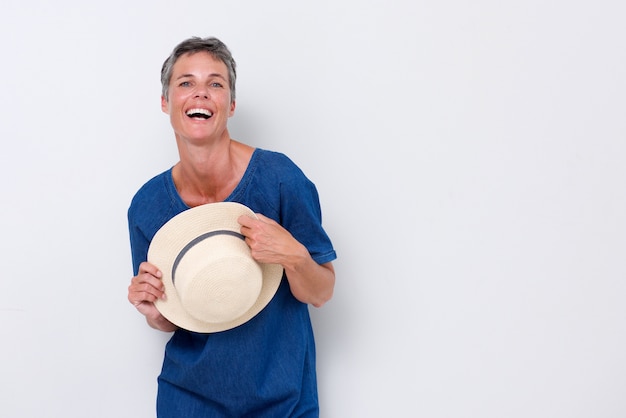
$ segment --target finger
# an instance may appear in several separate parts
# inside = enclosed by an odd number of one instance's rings
[[[129,287],[128,298],[129,302],[135,306],[138,306],[144,302],[154,302],[158,299],[164,299],[165,293],[160,289],[146,282],[137,284],[133,284]]]
[[[258,213],[256,214],[259,220],[265,223],[272,224],[277,224],[277,222],[270,218],[260,213]]]
[[[139,274],[144,273],[148,273],[155,277],[160,278],[162,277],[162,274],[160,270],[154,265],[146,261],[147,262],[142,262],[139,267]]]
[[[158,274],[160,277],[160,272],[147,262],[146,264],[139,269],[144,271],[132,278],[131,283],[128,288],[128,300],[135,306],[137,306],[143,302],[153,302],[157,299],[165,299],[164,286],[162,280],[153,274]]]
[[[131,286],[137,286],[146,283],[156,288],[156,289],[163,290],[164,287],[161,278],[157,277],[151,273],[147,272],[141,272],[136,276],[131,279]]]
[[[237,220],[238,222],[242,227],[251,228],[254,224],[256,220],[253,218],[247,215],[240,215]]]

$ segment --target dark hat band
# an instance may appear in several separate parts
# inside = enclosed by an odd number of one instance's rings
[[[175,282],[175,273],[178,266],[182,259],[189,250],[199,243],[210,237],[218,235],[228,235],[245,240],[245,237],[241,234],[233,231],[227,230],[216,230],[198,236],[188,243],[179,253],[173,263],[171,276],[173,285]]]

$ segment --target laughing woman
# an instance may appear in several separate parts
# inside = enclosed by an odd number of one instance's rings
[[[228,48],[219,39],[193,37],[181,42],[164,62],[161,73],[162,89],[161,107],[170,119],[179,154],[179,161],[172,167],[150,179],[135,193],[128,211],[128,217],[134,276],[128,289],[128,299],[145,318],[151,327],[173,334],[166,347],[161,373],[158,378],[157,416],[162,418],[227,417],[319,417],[314,336],[309,315],[309,306],[321,307],[332,297],[335,279],[332,262],[337,256],[323,225],[317,188],[290,159],[282,153],[251,147],[230,137],[227,124],[235,109],[236,64]],[[199,332],[187,329],[164,316],[157,307],[159,301],[168,301],[163,282],[164,272],[147,260],[148,250],[157,231],[175,216],[192,208],[217,202],[237,202],[250,208],[257,216],[239,216],[240,230],[255,262],[282,265],[282,278],[273,297],[259,313],[240,325],[218,332]]]

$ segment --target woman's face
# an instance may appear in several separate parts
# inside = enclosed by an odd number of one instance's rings
[[[174,64],[168,92],[169,99],[162,98],[162,110],[170,116],[170,120],[177,137],[195,141],[211,138],[218,138],[227,133],[227,119],[234,114],[235,102],[231,100],[227,68],[224,63],[206,52],[198,52],[181,56]]]

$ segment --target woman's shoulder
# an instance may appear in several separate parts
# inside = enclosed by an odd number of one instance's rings
[[[168,187],[168,183],[171,178],[171,168],[154,176],[144,183],[136,192],[132,198],[129,210],[131,211],[156,203],[154,202],[162,201],[165,196],[169,196]]]
[[[284,153],[276,151],[259,148],[256,148],[253,156],[252,161],[260,167],[268,169],[280,175],[288,173],[296,174],[294,173],[302,174],[302,171],[298,165],[288,156]]]

